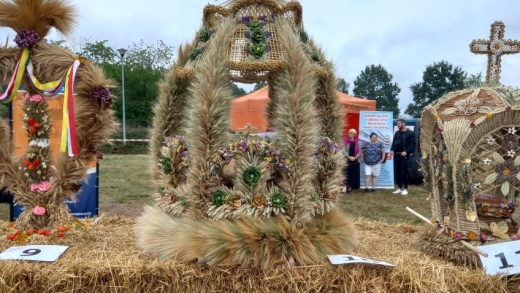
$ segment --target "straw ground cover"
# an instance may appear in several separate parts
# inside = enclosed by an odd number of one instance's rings
[[[139,214],[144,204],[154,204],[153,195],[156,190],[149,171],[150,161],[150,155],[106,155],[100,162],[100,214],[113,215],[120,215],[133,218]],[[398,223],[402,222],[419,224],[420,220],[405,210],[406,205],[429,218],[430,216],[429,204],[426,200],[426,194],[421,185],[412,185],[409,190],[411,195],[406,196],[394,195],[391,190],[378,190],[373,193],[366,193],[362,190],[355,190],[348,194],[341,194],[339,200],[340,208],[353,218],[363,218],[392,223]],[[9,212],[8,205],[0,204],[0,220],[7,220]]]
[[[87,230],[73,229],[62,239],[32,235],[27,244],[40,243],[70,245],[69,249],[55,264],[3,261],[0,267],[0,292],[277,292],[281,291],[292,292],[520,292],[518,280],[486,276],[482,270],[466,268],[433,258],[418,251],[413,245],[414,234],[425,226],[412,224],[417,221],[403,209],[407,205],[428,216],[428,204],[420,186],[410,187],[410,196],[397,196],[386,190],[366,194],[361,190],[341,196],[340,206],[353,217],[365,217],[355,222],[360,234],[361,244],[353,254],[388,262],[397,266],[393,268],[362,265],[346,266],[332,266],[326,260],[316,265],[292,268],[284,266],[263,271],[254,269],[211,267],[194,264],[181,264],[171,261],[161,262],[140,253],[136,246],[132,229],[134,218],[145,203],[152,203],[151,193],[155,190],[150,181],[148,156],[128,156],[106,155],[101,162],[100,212],[110,214],[96,226],[90,226]],[[0,252],[14,244],[2,236],[0,240]],[[0,221],[0,235],[8,234],[8,223]]]
[[[235,267],[202,266],[195,263],[181,264],[170,261],[161,262],[141,254],[134,244],[134,236],[130,232],[135,220],[125,217],[111,216],[101,220],[100,224],[83,230],[73,229],[62,239],[31,235],[30,243],[48,243],[70,245],[68,250],[55,264],[43,263],[2,261],[0,268],[0,292],[520,292],[517,280],[486,276],[483,271],[458,266],[431,258],[414,249],[411,239],[419,227],[411,224],[391,224],[373,221],[355,221],[361,236],[361,244],[354,254],[395,264],[393,268],[367,265],[333,266],[326,260],[314,265],[292,268],[286,265],[264,270]],[[0,251],[12,245],[7,239],[0,239]],[[5,232],[8,223],[0,223],[0,231]]]

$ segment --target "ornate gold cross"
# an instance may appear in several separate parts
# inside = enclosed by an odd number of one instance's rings
[[[504,40],[505,24],[500,21],[496,21],[491,25],[490,40],[473,40],[470,45],[470,51],[476,54],[484,54],[488,55],[488,61],[486,77],[486,83],[498,83],[500,78],[501,66],[501,55],[520,53],[520,42],[516,40]]]

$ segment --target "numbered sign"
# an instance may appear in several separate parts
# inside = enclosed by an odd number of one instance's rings
[[[363,263],[376,265],[391,266],[396,266],[382,261],[373,260],[365,258],[352,255],[344,255],[340,254],[342,255],[328,255],[328,257],[331,263],[336,265],[340,264],[344,264]]]
[[[68,246],[48,245],[29,245],[27,246],[14,246],[9,248],[5,251],[0,254],[0,260],[25,260],[36,261],[53,262],[57,260],[68,248]]]
[[[520,273],[520,241],[512,241],[508,242],[494,244],[482,246],[477,247],[489,255],[487,258],[479,255],[481,261],[488,275],[503,274],[507,275],[511,275]]]

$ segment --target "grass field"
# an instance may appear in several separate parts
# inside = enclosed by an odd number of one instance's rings
[[[151,181],[149,169],[150,160],[148,155],[105,155],[100,164],[100,214],[119,214],[130,217],[137,217],[144,204],[153,204],[154,185]],[[340,207],[348,214],[355,218],[363,218],[393,223],[420,223],[420,220],[404,209],[407,206],[428,217],[430,216],[429,204],[426,200],[426,194],[421,185],[414,185],[409,188],[409,195],[405,196],[392,194],[392,190],[378,190],[373,193],[366,193],[362,190],[355,190],[348,194],[340,194]],[[8,205],[1,204],[0,209],[0,219],[4,220],[8,219],[9,212]]]

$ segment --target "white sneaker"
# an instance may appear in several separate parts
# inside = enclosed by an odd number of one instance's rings
[[[405,188],[401,193],[401,195],[408,195],[408,192]]]
[[[403,190],[402,191],[399,187],[397,190],[392,193],[395,194],[400,194],[404,191]]]

